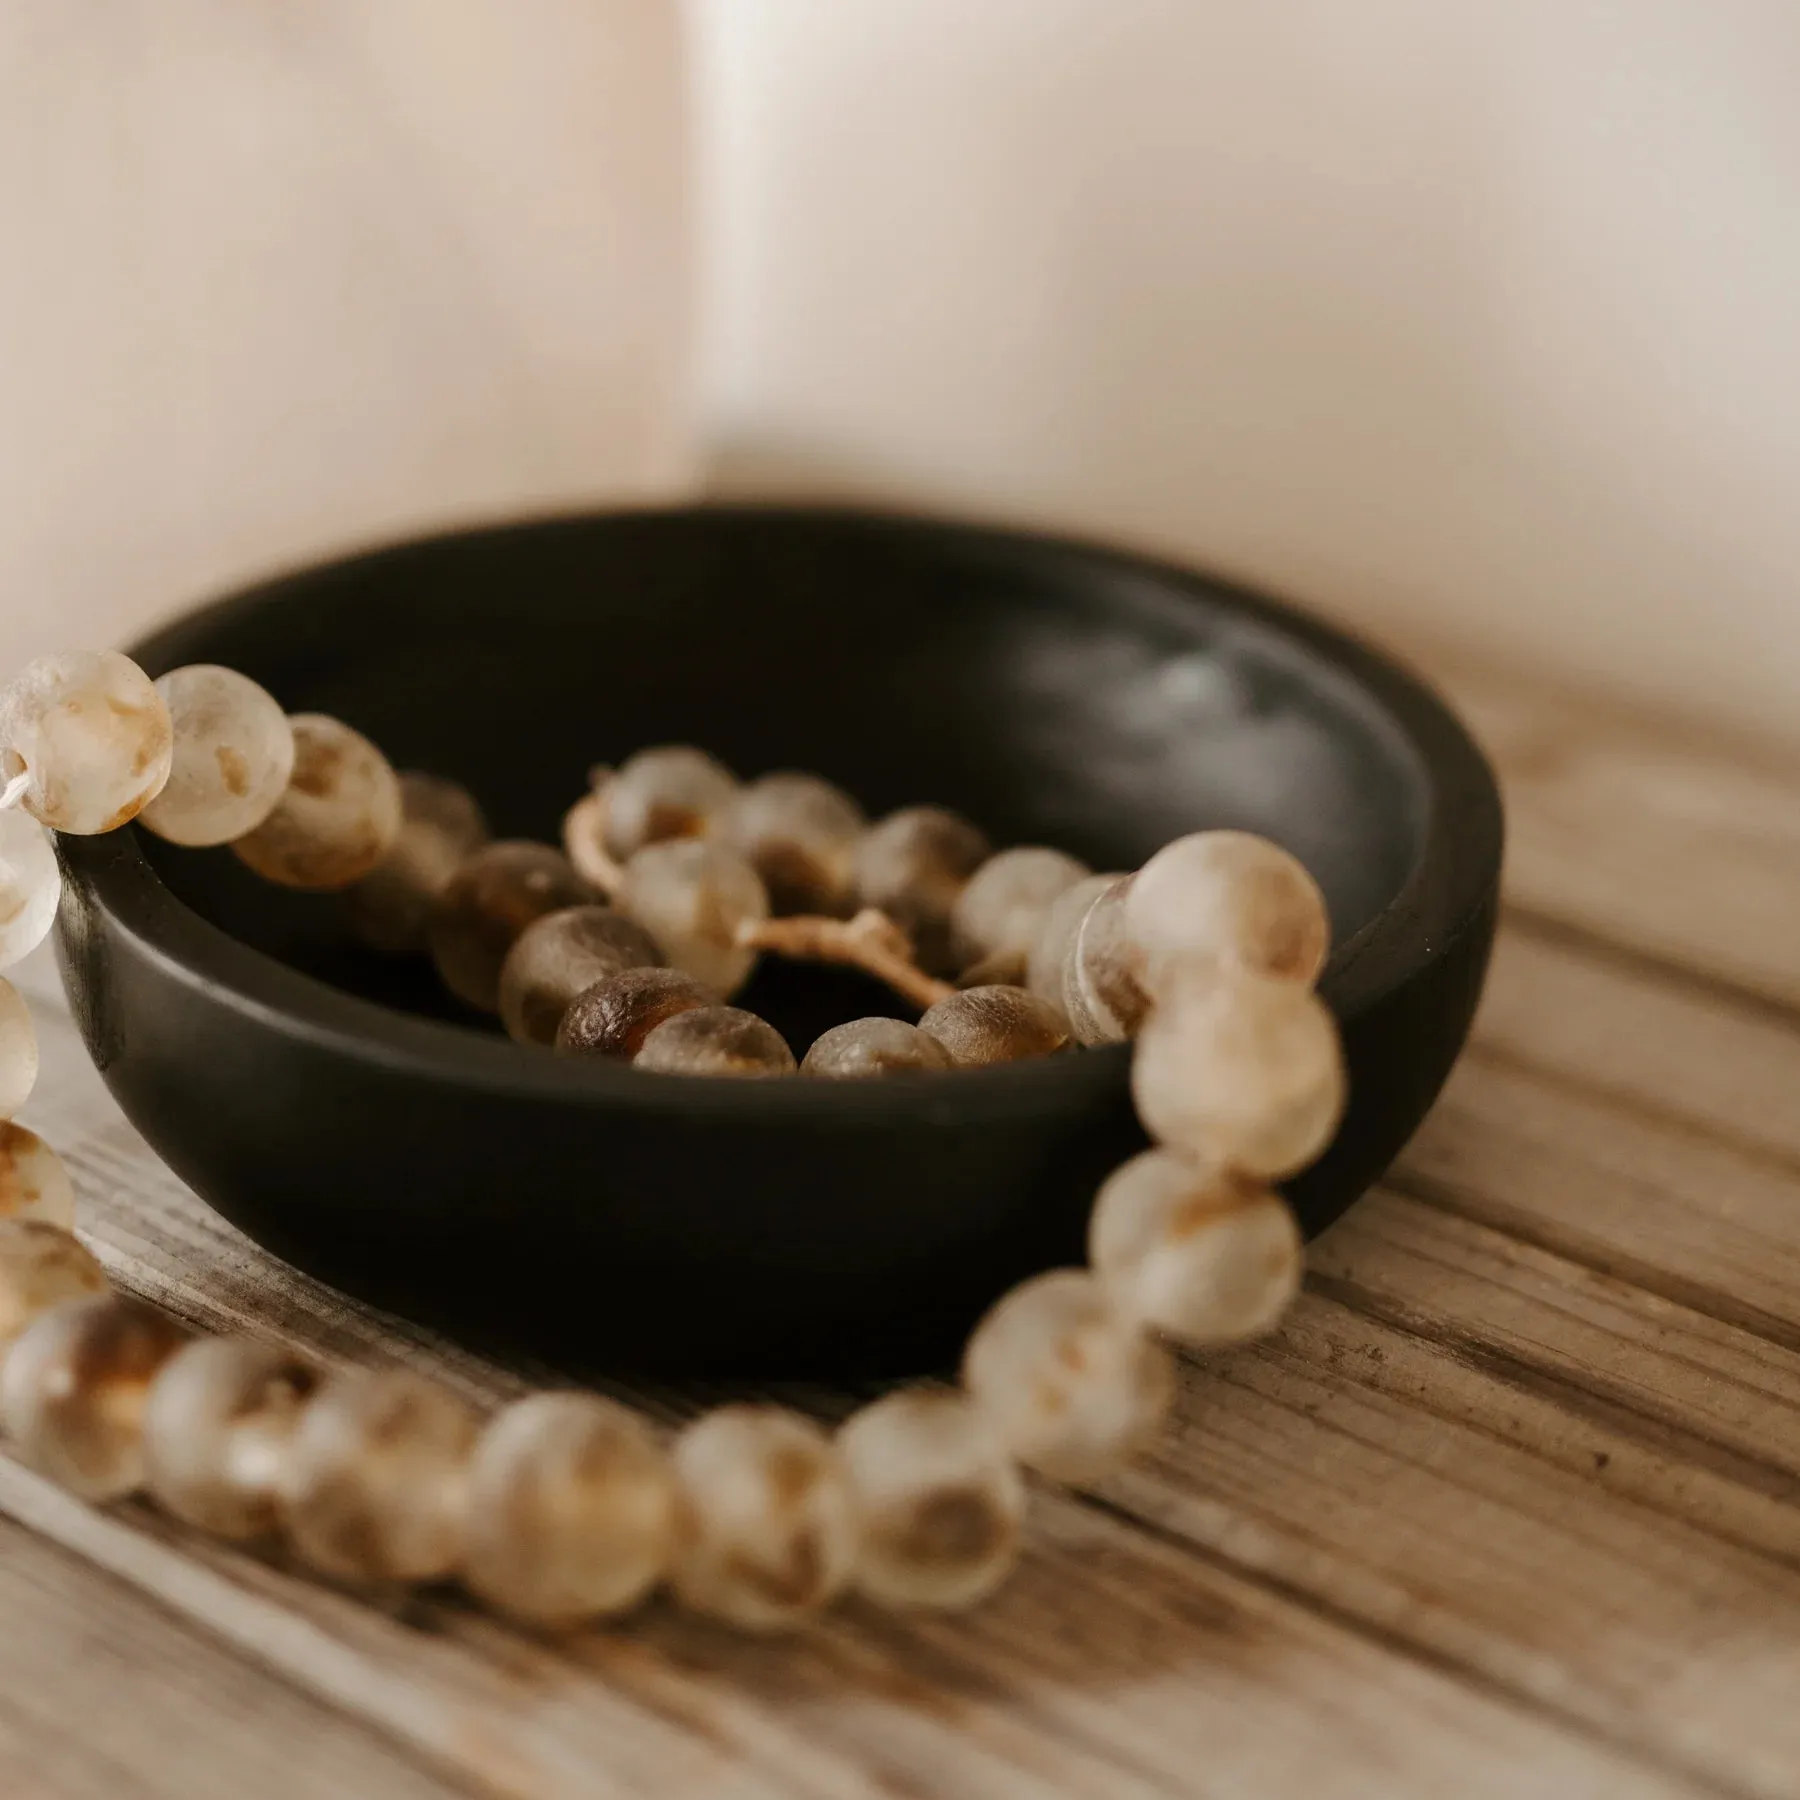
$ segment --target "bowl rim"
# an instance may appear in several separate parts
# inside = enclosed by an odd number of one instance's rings
[[[1470,931],[1483,931],[1498,881],[1503,835],[1500,793],[1487,759],[1445,700],[1399,660],[1287,602],[1201,568],[1075,536],[836,503],[703,503],[578,509],[417,533],[290,567],[163,620],[126,650],[152,670],[171,665],[165,642],[218,615],[278,606],[322,576],[369,568],[419,551],[569,527],[669,525],[721,517],[894,533],[1004,554],[1026,552],[1140,577],[1251,620],[1313,651],[1388,731],[1415,767],[1427,802],[1412,867],[1387,905],[1331,953],[1320,991],[1346,1026],[1420,977]],[[670,1078],[599,1060],[566,1058],[467,1026],[405,1013],[330,985],[247,945],[187,906],[155,874],[132,827],[100,838],[57,837],[66,879],[166,977],[298,1043],[375,1067],[490,1093],[680,1117],[734,1120],[751,1114],[852,1127],[860,1121],[889,1125],[911,1114],[922,1127],[950,1109],[962,1120],[975,1108],[999,1121],[1038,1114],[1048,1105],[1081,1106],[1124,1084],[1130,1045],[983,1069],[898,1075],[876,1082]]]

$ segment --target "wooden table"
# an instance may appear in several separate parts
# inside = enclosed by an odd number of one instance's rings
[[[1314,1248],[1306,1296],[1273,1342],[1187,1363],[1176,1427],[1151,1459],[1092,1498],[1044,1496],[1022,1574],[972,1618],[900,1622],[851,1605],[795,1641],[751,1644],[665,1610],[560,1644],[530,1638],[439,1596],[384,1605],[311,1586],[269,1559],[205,1544],[136,1505],[95,1512],[0,1459],[0,1796],[400,1800],[455,1793],[550,1797],[1137,1796],[1768,1796],[1800,1793],[1800,768],[1490,676],[1451,683],[1503,767],[1512,815],[1509,916],[1476,1040],[1430,1121],[1387,1182]],[[330,1359],[399,1356],[485,1399],[516,1391],[534,1372],[496,1368],[277,1269],[153,1162],[101,1091],[64,1017],[50,1016],[36,1121],[71,1161],[90,1237],[116,1278],[202,1326],[275,1332]],[[55,977],[39,966],[26,982],[42,1005]]]

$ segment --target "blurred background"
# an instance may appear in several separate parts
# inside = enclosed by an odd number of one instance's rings
[[[426,524],[575,504],[696,494],[842,496],[1044,524],[1150,546],[1252,578],[1408,649],[1463,648],[1800,745],[1800,114],[1800,12],[1787,0],[1193,0],[916,0],[890,7],[765,0],[113,0],[105,9],[13,0],[0,27],[0,657],[125,636],[150,617],[265,569]]]

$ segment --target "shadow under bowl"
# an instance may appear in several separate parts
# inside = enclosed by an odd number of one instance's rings
[[[292,574],[180,618],[134,648],[153,675],[188,662],[223,662],[263,682],[291,710],[333,712],[374,738],[399,766],[447,774],[474,789],[502,835],[551,838],[590,766],[652,743],[695,741],[747,774],[788,766],[829,775],[876,813],[922,799],[961,809],[1001,843],[1046,842],[1125,870],[1187,830],[1228,825],[1268,834],[1304,859],[1327,892],[1338,940],[1322,989],[1344,1026],[1352,1101],[1340,1138],[1289,1192],[1309,1232],[1321,1229],[1379,1176],[1422,1118],[1463,1042],[1485,970],[1496,914],[1502,820],[1492,773],[1460,724],[1431,692],[1383,657],[1298,612],[1184,569],[1043,537],[835,510],[709,508],[575,517],[434,537]],[[446,997],[425,965],[384,962],[354,944],[339,898],[279,892],[252,879],[228,852],[184,851],[137,831],[66,840],[59,952],[78,1022],[110,1090],[151,1145],[204,1200],[280,1256],[354,1293],[503,1350],[544,1355],[576,1370],[850,1377],[944,1365],[985,1305],[1026,1273],[1079,1259],[1096,1184],[1144,1142],[1130,1106],[1126,1047],[988,1070],[860,1084],[673,1079],[517,1047]],[[826,1024],[894,1003],[852,974],[768,968],[747,997],[803,1050]]]

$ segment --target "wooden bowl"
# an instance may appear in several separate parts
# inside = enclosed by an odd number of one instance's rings
[[[825,509],[697,509],[577,517],[431,538],[293,574],[184,616],[134,648],[152,674],[198,660],[226,663],[265,683],[290,710],[328,710],[372,736],[396,762],[467,782],[503,834],[552,838],[589,765],[658,742],[698,742],[746,774],[787,766],[825,773],[878,812],[923,799],[958,807],[1004,843],[1055,843],[1104,868],[1130,869],[1179,833],[1224,824],[1264,832],[1302,856],[1327,891],[1338,935],[1323,990],[1345,1028],[1352,1102],[1340,1139],[1290,1191],[1308,1230],[1322,1229],[1380,1174],[1420,1121],[1464,1040],[1495,926],[1502,825],[1494,778],[1465,730],[1433,694],[1385,658],[1297,612],[1188,570],[1041,537]],[[278,1254],[350,1291],[494,1345],[590,1368],[850,1376],[942,1364],[989,1301],[1027,1272],[1078,1259],[1096,1183],[1143,1142],[1128,1099],[1128,1048],[868,1084],[708,1081],[657,1076],[514,1046],[444,995],[426,966],[386,963],[354,946],[338,898],[273,891],[222,852],[190,852],[133,831],[62,842],[69,883],[57,940],[76,1015],[107,1084],[150,1143],[208,1203]],[[789,968],[761,974],[747,1000],[786,1030],[798,1054],[825,1024],[892,1004],[857,976]]]

